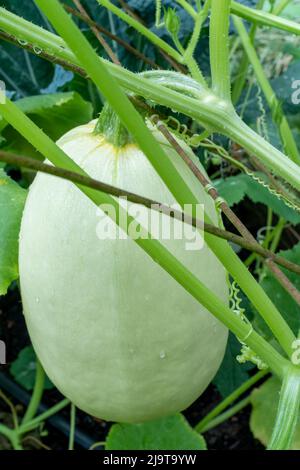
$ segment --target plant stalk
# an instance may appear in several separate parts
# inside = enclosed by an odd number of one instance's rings
[[[299,35],[300,33],[300,24],[296,22],[272,14],[265,11],[253,9],[246,6],[236,1],[231,1],[231,12],[236,15],[251,22],[259,24],[259,25],[273,27],[281,30],[286,31],[292,34]]]
[[[200,433],[203,433],[211,421],[215,419],[219,415],[230,405],[235,401],[243,394],[264,377],[270,372],[267,370],[262,370],[257,372],[254,376],[250,378],[228,396],[218,405],[209,413],[195,426],[195,430]]]
[[[210,128],[234,140],[247,150],[255,155],[270,168],[279,175],[283,177],[293,186],[300,191],[300,171],[296,164],[290,165],[284,155],[246,125],[239,117],[235,115],[231,106],[223,102],[208,91],[203,94],[202,99],[195,99],[181,94],[168,88],[163,88],[157,84],[109,62],[98,58],[96,62],[102,62],[122,87],[139,95],[182,113],[197,121],[205,127]],[[0,8],[0,28],[21,40],[36,45],[50,56],[54,56],[81,68],[81,63],[61,38],[9,12],[3,8]]]
[[[133,106],[119,88],[116,83],[112,90],[113,80],[104,64],[99,61],[97,56],[88,42],[68,16],[57,0],[52,0],[51,4],[42,0],[35,0],[65,39],[73,51],[84,66],[92,79],[106,97],[125,125],[134,137],[142,150],[181,206],[189,202],[195,209],[198,201],[174,166],[172,161],[157,143]],[[269,298],[231,248],[222,240],[207,236],[206,241],[221,262],[237,281],[261,314],[286,352],[289,356],[293,353],[291,345],[294,340],[294,334]],[[226,102],[225,108],[230,117],[234,118],[233,109],[228,110]],[[201,94],[208,95],[209,91],[201,88]],[[211,222],[205,213],[207,223]],[[300,167],[298,171],[300,176]]]

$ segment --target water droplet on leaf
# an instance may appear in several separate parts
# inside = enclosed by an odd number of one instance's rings
[[[18,39],[18,43],[22,46],[26,46],[28,43],[26,40]]]

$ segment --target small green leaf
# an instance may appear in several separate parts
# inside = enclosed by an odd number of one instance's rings
[[[261,282],[261,285],[267,294],[271,299],[294,332],[297,335],[300,328],[300,307],[279,283],[269,270]],[[281,251],[277,254],[297,264],[300,264],[300,242],[291,249],[285,251]],[[260,320],[260,316],[256,314],[254,323],[265,336],[267,338],[271,337],[270,331],[265,324]],[[299,291],[300,289],[300,276],[292,272],[282,268],[283,271]]]
[[[18,242],[21,219],[24,206],[27,194],[27,191],[22,188],[7,175],[2,168],[0,170],[0,256],[0,295],[4,295],[7,291],[7,289],[11,283],[18,278]]]
[[[28,346],[22,349],[17,358],[12,364],[10,368],[10,372],[14,378],[16,382],[22,386],[27,390],[32,390],[34,386],[35,381],[36,369],[36,356],[32,346]],[[54,386],[50,380],[46,377],[44,389],[52,389]]]
[[[259,440],[263,445],[267,446],[270,440],[276,417],[280,391],[280,382],[277,378],[272,377],[261,386],[253,391],[251,395],[252,410],[250,420],[250,428],[255,438]],[[291,450],[300,450],[300,417],[299,417],[293,444]]]
[[[177,414],[166,418],[141,424],[114,424],[111,428],[106,441],[106,450],[206,450],[206,444],[204,438],[193,430],[182,414]]]

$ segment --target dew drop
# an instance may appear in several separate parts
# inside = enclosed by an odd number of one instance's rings
[[[39,303],[40,302],[40,298],[38,296],[36,299],[36,303]]]
[[[160,358],[163,359],[167,356],[166,355],[165,351],[161,351],[160,354]]]

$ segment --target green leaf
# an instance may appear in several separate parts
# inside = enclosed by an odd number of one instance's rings
[[[18,241],[22,214],[27,194],[27,191],[22,188],[7,175],[2,168],[0,171],[0,256],[0,295],[4,295],[7,291],[7,289],[11,283],[18,278]]]
[[[296,336],[300,328],[300,307],[279,283],[269,270],[261,282],[261,285],[271,299],[294,332]],[[291,249],[284,251],[280,251],[279,255],[297,264],[300,264],[300,242]],[[300,289],[300,276],[283,268],[282,270],[299,291]],[[264,333],[267,338],[271,337],[270,331],[264,323],[262,323],[258,314],[256,314],[254,325],[257,325],[260,331]]]
[[[27,115],[55,141],[72,128],[89,122],[92,118],[93,111],[91,103],[87,102],[77,92],[69,92],[65,93],[58,93],[47,95],[34,96],[18,100],[15,104]],[[29,143],[2,118],[0,118],[0,131],[5,141],[4,145],[2,142],[2,148],[17,153],[37,157],[37,152]]]
[[[295,225],[300,223],[300,215],[285,204],[285,202],[272,193],[265,187],[246,174],[238,174],[238,175],[214,181],[215,186],[219,193],[227,202],[231,206],[242,201],[245,196],[247,196],[255,203],[260,203],[264,204],[272,209],[274,213]],[[258,175],[262,178],[264,177],[260,174]]]
[[[252,410],[250,420],[250,428],[255,438],[259,440],[263,445],[267,446],[270,440],[276,416],[279,399],[280,387],[280,382],[277,378],[272,377],[261,386],[253,391],[251,395]],[[291,450],[300,450],[300,417],[298,417],[298,422],[296,432]]]
[[[17,99],[25,96],[39,93],[40,89],[47,86],[51,80],[53,74],[54,68],[53,64],[44,60],[37,55],[32,54],[5,41],[1,41],[0,50],[0,78],[5,81],[7,90],[14,92]],[[33,1],[7,0],[1,0],[1,6],[6,8],[10,11],[23,17],[44,28],[48,29],[49,24],[45,18],[41,15]]]
[[[274,79],[271,82],[272,87],[278,99],[283,105],[283,110],[288,114],[298,114],[299,110],[299,106],[293,103],[293,93],[295,90],[292,86],[294,81],[298,79],[300,71],[300,61],[295,59],[288,67],[284,72]],[[283,42],[284,48],[286,53],[292,53],[293,49],[293,43]]]
[[[239,355],[241,350],[241,345],[234,335],[230,333],[224,358],[222,363],[213,381],[214,384],[217,388],[223,398],[225,398],[249,378],[247,371],[253,368],[255,366],[252,363],[248,362],[244,364],[240,364],[236,359],[237,355]]]
[[[36,369],[36,356],[32,346],[28,346],[22,349],[17,358],[12,364],[10,368],[10,372],[14,378],[16,382],[22,386],[29,391],[33,389],[35,381]],[[44,389],[52,389],[54,386],[50,380],[46,377]]]
[[[206,450],[206,446],[204,438],[193,430],[182,414],[176,414],[176,415],[158,420],[141,424],[114,424],[111,428],[106,441],[106,450]]]

